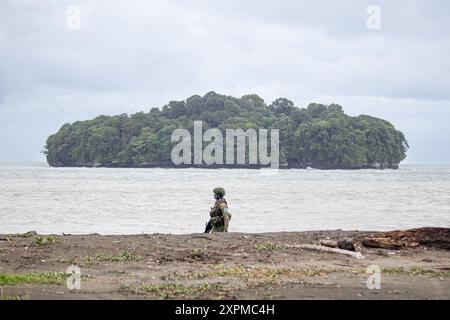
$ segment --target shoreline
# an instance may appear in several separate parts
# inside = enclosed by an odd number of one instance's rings
[[[344,165],[322,164],[305,163],[303,164],[298,163],[290,164],[281,164],[277,167],[272,168],[270,165],[250,164],[219,164],[207,165],[203,164],[199,165],[191,164],[182,164],[178,165],[170,164],[131,164],[133,165],[125,164],[124,165],[118,164],[93,164],[87,163],[85,164],[67,164],[69,165],[61,164],[56,165],[54,164],[48,164],[49,167],[58,168],[121,168],[125,169],[127,168],[134,169],[132,168],[145,169],[153,168],[172,169],[187,169],[191,168],[196,169],[242,169],[259,170],[263,169],[280,170],[298,169],[305,170],[309,169],[322,170],[347,170],[351,171],[358,170],[398,170],[401,164],[366,164]]]
[[[420,247],[397,250],[358,247],[364,259],[338,253],[301,249],[298,245],[316,245],[323,241],[334,241],[378,234],[378,232],[329,230],[300,232],[188,234],[173,235],[165,234],[113,235],[39,235],[32,233],[17,235],[0,235],[0,291],[2,299],[450,299],[450,250]],[[81,290],[71,290],[66,287],[65,271],[69,265],[77,265],[81,271]],[[367,267],[372,265],[379,266],[381,273],[381,289],[369,290],[366,284],[368,278]]]

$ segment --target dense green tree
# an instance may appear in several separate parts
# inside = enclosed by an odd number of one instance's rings
[[[294,110],[295,110],[294,103],[291,101],[287,99],[283,98],[279,98],[273,102],[269,107],[271,111],[272,111],[276,114],[280,114],[291,115]]]
[[[149,128],[142,128],[139,137],[132,137],[128,147],[128,151],[127,154],[132,158],[129,158],[132,163],[157,163],[160,157],[159,153],[160,149],[160,143],[157,135]]]
[[[345,114],[342,107],[336,104],[327,105],[312,103],[306,108],[297,108],[292,101],[280,97],[268,106],[256,93],[237,98],[210,92],[203,96],[193,95],[185,101],[171,101],[161,109],[152,108],[149,113],[139,112],[131,115],[99,116],[91,120],[64,124],[58,132],[48,137],[45,149],[48,163],[53,166],[140,166],[151,165],[171,166],[170,156],[173,145],[171,141],[171,133],[178,128],[184,128],[193,133],[193,123],[197,120],[203,121],[203,130],[217,126],[225,135],[225,129],[280,129],[280,162],[291,167],[346,168],[395,167],[406,157],[406,152],[409,147],[404,135],[387,121],[366,115],[351,117]]]

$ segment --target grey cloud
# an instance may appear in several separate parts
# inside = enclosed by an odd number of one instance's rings
[[[34,157],[48,135],[65,122],[89,118],[96,115],[139,111],[162,105],[173,99],[183,99],[193,94],[203,94],[211,90],[232,95],[256,92],[269,102],[279,96],[289,97],[300,105],[325,97],[335,97],[337,102],[357,113],[367,111],[364,105],[370,105],[377,114],[379,105],[372,104],[374,97],[383,98],[383,115],[394,120],[400,127],[404,122],[407,135],[417,136],[418,146],[425,143],[419,137],[428,137],[425,127],[417,131],[410,125],[412,117],[419,119],[433,107],[433,118],[426,119],[432,123],[440,117],[440,111],[449,107],[450,67],[450,23],[445,14],[450,8],[450,3],[438,1],[378,1],[382,14],[382,28],[378,32],[366,29],[366,9],[373,1],[255,1],[195,1],[191,0],[163,1],[66,1],[48,0],[38,1],[17,0],[0,2],[0,117],[14,123],[18,131],[12,133],[3,126],[0,130],[0,150],[19,149],[16,156],[5,155],[1,150],[0,160],[20,158],[27,154]],[[66,8],[74,4],[80,5],[82,17],[82,30],[72,31],[66,27]],[[396,110],[405,100],[419,106],[397,118]],[[430,154],[415,157],[425,162]],[[28,126],[38,117],[39,123],[33,123],[32,133]],[[413,150],[419,156],[421,148]]]

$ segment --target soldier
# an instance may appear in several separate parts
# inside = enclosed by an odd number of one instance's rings
[[[226,200],[224,199],[225,191],[223,187],[218,187],[213,189],[214,197],[216,201],[214,205],[211,209],[210,214],[211,218],[206,226],[205,233],[212,232],[228,232],[228,228],[229,222],[231,218],[231,213],[229,212]]]

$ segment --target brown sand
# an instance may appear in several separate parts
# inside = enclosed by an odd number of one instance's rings
[[[257,234],[229,233],[225,234],[153,235],[117,235],[113,236],[91,235],[46,236],[32,235],[0,235],[0,299],[212,299],[450,299],[450,251],[422,248],[395,251],[380,249],[361,249],[365,259],[358,259],[345,255],[292,248],[287,246],[302,244],[318,244],[318,240],[350,238],[371,232],[346,232],[340,231],[288,232]],[[1,277],[21,274],[54,272],[64,273],[69,265],[78,265],[81,270],[81,290],[69,290],[64,279],[57,284],[39,283],[2,284]],[[368,290],[366,282],[369,275],[365,269],[370,265],[378,265],[381,269],[381,289]]]

